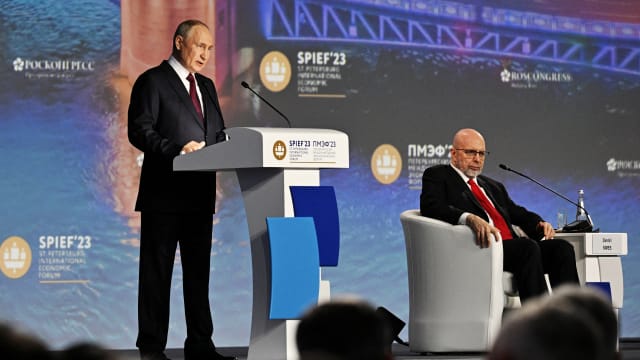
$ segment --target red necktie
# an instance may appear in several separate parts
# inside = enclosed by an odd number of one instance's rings
[[[492,204],[472,178],[468,182],[475,197],[480,203],[484,209],[489,215],[493,222],[495,227],[499,229],[501,234],[502,240],[508,240],[512,239],[512,235],[506,222],[502,216]]]
[[[190,85],[189,92],[192,102],[201,120],[203,119],[203,115],[201,106],[197,93],[195,79],[193,75],[194,74],[189,73],[188,77],[187,75],[187,81],[188,79]]]

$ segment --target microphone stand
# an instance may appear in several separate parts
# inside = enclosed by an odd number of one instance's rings
[[[552,189],[546,186],[534,179],[526,175],[515,170],[510,168],[503,164],[499,164],[499,167],[504,170],[512,172],[529,180],[540,186],[572,204],[584,211],[587,218],[588,224],[593,227],[593,223],[588,211],[582,206],[563,195]]]
[[[287,116],[286,116],[275,107],[268,101],[251,88],[245,81],[242,81],[241,84],[242,86],[250,91],[254,94],[261,100],[265,103],[280,115],[287,123],[289,128],[293,127],[292,126]]]

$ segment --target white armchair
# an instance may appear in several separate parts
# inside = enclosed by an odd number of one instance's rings
[[[503,255],[501,242],[493,242],[488,249],[480,249],[475,242],[475,236],[469,227],[462,225],[454,225],[441,221],[421,216],[419,210],[406,210],[400,216],[405,238],[408,269],[409,291],[409,342],[410,350],[416,352],[483,352],[489,349],[499,331],[505,302],[505,293],[503,285]]]

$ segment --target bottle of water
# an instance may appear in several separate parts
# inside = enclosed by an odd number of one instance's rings
[[[578,205],[576,213],[576,220],[588,220],[587,215],[585,211],[584,198],[584,189],[583,191],[582,189],[578,191]]]

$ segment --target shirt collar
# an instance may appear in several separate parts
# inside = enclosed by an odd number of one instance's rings
[[[172,55],[168,60],[169,65],[173,68],[180,78],[180,79],[184,81],[189,74],[190,72]]]

